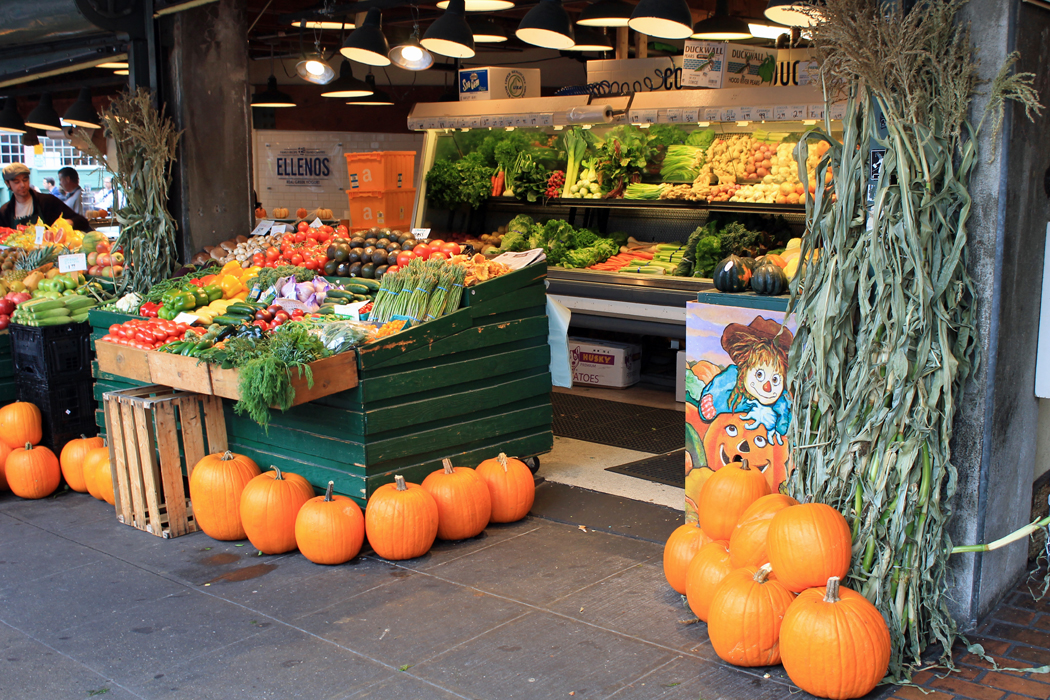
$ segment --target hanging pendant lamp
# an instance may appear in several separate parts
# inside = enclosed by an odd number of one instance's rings
[[[748,39],[752,38],[748,24],[745,20],[728,15],[728,0],[717,0],[715,14],[697,23],[694,28],[692,38],[717,41],[728,41]]]
[[[565,50],[577,52],[603,52],[612,50],[613,46],[610,38],[601,30],[584,26],[575,29],[575,42],[574,46]]]
[[[820,6],[824,4],[821,0],[768,0],[764,14],[767,19],[789,26],[807,27],[815,25],[821,21]]]
[[[296,105],[292,98],[287,94],[277,89],[277,82],[274,71],[274,51],[273,44],[271,44],[271,74],[268,80],[266,90],[253,94],[251,98],[251,107],[255,108],[272,107],[274,108],[295,107]]]
[[[76,126],[93,129],[97,128],[101,128],[101,121],[91,101],[91,89],[86,87],[81,89],[78,99],[66,112],[62,117],[62,122]]]
[[[340,51],[348,59],[369,65],[382,67],[390,65],[391,61],[388,55],[390,48],[387,40],[381,29],[381,10],[372,7],[368,12],[362,25],[349,34]]]
[[[508,41],[508,37],[505,28],[493,20],[488,18],[476,18],[469,21],[475,43],[500,43]]]
[[[431,67],[434,62],[433,56],[420,42],[419,27],[415,24],[410,38],[391,49],[388,55],[393,65],[406,70],[415,71],[425,70]]]
[[[23,134],[26,133],[26,127],[18,111],[15,97],[9,97],[5,99],[3,108],[0,112],[0,132],[15,133]]]
[[[620,0],[600,0],[590,4],[583,10],[576,21],[577,25],[607,27],[626,27],[635,8],[636,7]]]
[[[315,43],[315,50],[302,55],[296,66],[296,71],[299,77],[308,82],[315,84],[326,85],[336,78],[335,71],[325,57],[323,52],[320,48],[319,43]]]
[[[633,12],[628,24],[630,28],[640,33],[658,38],[673,39],[682,39],[690,37],[693,32],[693,17],[686,0],[641,0]]]
[[[45,131],[62,131],[62,126],[59,116],[53,107],[51,93],[46,92],[42,94],[39,104],[30,112],[25,121],[26,126]]]
[[[443,15],[428,27],[421,41],[422,46],[432,52],[445,56],[456,58],[472,58],[475,54],[474,41],[472,32],[464,17],[465,9],[464,0],[451,0]]]
[[[347,101],[347,105],[362,106],[390,106],[395,103],[386,92],[377,88],[374,75],[370,74],[365,77],[366,84],[374,91],[371,95],[360,97]]]
[[[522,19],[515,33],[518,39],[526,43],[545,48],[560,50],[570,49],[575,44],[573,28],[568,16],[560,0],[541,0]]]
[[[465,11],[469,12],[500,11],[509,9],[514,7],[514,3],[509,0],[464,0],[465,7]],[[442,0],[436,4],[439,9],[446,9],[449,5],[449,0]]]
[[[321,94],[322,97],[333,98],[354,98],[367,96],[372,94],[372,90],[367,83],[354,77],[350,62],[344,59],[340,66],[339,77],[328,85]]]

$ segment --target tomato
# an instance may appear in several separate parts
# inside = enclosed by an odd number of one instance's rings
[[[176,324],[175,325],[179,332],[184,332],[189,329],[190,325],[185,323],[178,323]]]
[[[344,224],[339,224],[335,229],[335,231],[338,235],[345,236],[349,233],[347,226],[343,225]],[[331,228],[330,226],[326,228]]]
[[[318,263],[313,258],[302,263],[305,268],[315,271],[319,269]]]
[[[129,345],[128,344],[128,339],[123,337],[119,337],[115,339],[115,343],[125,346]]]
[[[136,332],[134,336],[134,340],[139,343],[144,344],[148,343],[148,344],[152,345],[153,339],[152,333],[148,331],[144,330]]]
[[[297,226],[297,231],[305,233],[310,227],[308,223],[302,220]]]
[[[281,306],[273,304],[266,308],[266,311],[274,315],[278,312],[283,310]]]
[[[449,260],[449,254],[443,251],[434,251],[428,256],[427,260]]]
[[[303,243],[306,239],[306,234],[301,229],[300,232],[296,233],[294,237],[294,243]]]
[[[282,310],[277,312],[274,316],[274,321],[278,321],[283,322],[289,320],[290,316],[287,312]]]
[[[416,256],[425,260],[429,258],[433,250],[429,245],[423,244],[418,244],[411,250]]]
[[[157,328],[152,331],[153,341],[161,341],[167,339],[168,333],[161,329]]]
[[[440,245],[440,250],[446,253],[450,256],[458,255],[461,251],[460,245],[454,242],[448,242]]]
[[[411,261],[417,257],[417,252],[410,250],[402,251],[397,255],[397,264],[398,268],[407,266]]]
[[[252,325],[262,328],[264,331],[269,330],[270,326],[266,321],[262,320],[255,320]]]
[[[114,324],[109,327],[108,332],[111,336],[117,336],[122,335],[122,329],[120,324]]]
[[[291,255],[289,259],[292,265],[299,266],[303,265],[303,259],[302,255],[296,253]]]
[[[441,239],[426,239],[426,245],[434,249],[438,249],[445,244],[445,241]]]
[[[300,318],[304,315],[304,311],[301,309],[296,308],[292,310],[291,315],[292,318]]]
[[[389,274],[397,272],[400,268],[399,265],[393,265],[388,267],[386,274]]]

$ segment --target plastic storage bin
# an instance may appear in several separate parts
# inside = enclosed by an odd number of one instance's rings
[[[414,188],[403,190],[389,190],[381,192],[368,192],[348,193],[350,216],[350,229],[357,230],[379,227],[407,229],[411,226],[416,190]]]
[[[414,186],[414,168],[415,152],[383,151],[381,152],[349,153],[344,154],[347,161],[349,180],[347,191],[352,193],[410,189]]]
[[[9,325],[15,377],[25,377],[39,381],[58,380],[86,376],[90,377],[92,356],[90,346],[91,326],[85,322],[54,326],[34,327],[15,324]]]
[[[82,435],[93,436],[98,434],[98,428],[95,422],[95,412],[97,405],[93,395],[93,385],[91,377],[65,380],[57,382],[38,381],[20,376],[17,382],[18,397],[20,401],[32,403],[40,409],[42,417],[42,444],[52,449],[57,456],[66,443]]]

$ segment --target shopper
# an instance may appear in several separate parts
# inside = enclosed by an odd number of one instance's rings
[[[114,189],[112,177],[106,177],[103,182],[104,188],[99,194],[96,200],[96,208],[103,209],[112,214],[115,209],[120,207],[119,197],[119,193]]]
[[[70,221],[76,230],[85,231],[93,230],[86,218],[70,209],[65,203],[51,194],[34,192],[30,186],[30,169],[22,163],[13,163],[4,167],[2,172],[4,181],[11,193],[11,199],[0,207],[0,226],[13,228],[19,225],[33,225],[40,219],[47,225],[51,225],[62,216]]]
[[[46,177],[44,180],[45,191],[49,192],[54,195],[58,197],[61,192],[61,188],[57,186],[54,178]]]
[[[83,192],[79,183],[79,174],[77,170],[71,167],[64,167],[58,171],[59,181],[60,193],[51,192],[61,200],[71,209],[78,214],[83,216],[85,212],[83,200]]]

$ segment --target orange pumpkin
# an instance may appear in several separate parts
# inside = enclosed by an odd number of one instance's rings
[[[837,511],[826,504],[812,503],[788,507],[773,516],[767,534],[767,547],[770,561],[779,581],[791,591],[800,592],[808,588],[824,586],[829,577],[845,577],[849,569],[851,558],[852,538],[850,529],[844,517]]]
[[[240,515],[240,501],[244,486],[261,473],[256,463],[248,457],[228,451],[224,453],[207,455],[194,466],[189,479],[190,497],[196,522],[200,529],[212,538],[223,541],[240,540],[247,537]]]
[[[325,494],[311,499],[299,510],[295,523],[295,537],[298,548],[307,559],[316,564],[333,565],[341,564],[351,560],[359,553],[364,539],[364,518],[358,505],[349,496],[333,495],[334,482],[329,480]]]
[[[5,465],[6,476],[11,492],[22,498],[31,499],[39,499],[50,495],[56,490],[60,482],[61,474],[58,459],[48,447],[35,447],[27,441],[24,446],[13,450],[7,458]]]
[[[685,593],[689,607],[700,620],[708,621],[712,598],[719,585],[733,569],[730,560],[727,541],[715,541],[704,545],[690,562],[687,571],[686,589]]]
[[[302,219],[307,216],[308,212],[305,208],[300,207],[296,211],[296,218]]]
[[[769,485],[770,492],[776,492],[787,473],[788,449],[786,443],[778,444],[775,439],[769,439],[765,426],[759,425],[753,429],[747,427],[748,421],[744,419],[743,414],[723,413],[716,416],[703,435],[704,450],[708,467],[716,471],[733,462],[745,459],[751,466],[764,474]]]
[[[255,211],[255,217],[259,219],[266,219],[266,210],[261,207],[257,207]]]
[[[88,492],[84,477],[83,465],[84,459],[89,451],[102,447],[105,443],[101,437],[88,438],[82,434],[81,438],[69,441],[62,449],[60,455],[60,465],[63,478],[72,490],[83,493]]]
[[[531,471],[521,460],[507,457],[503,452],[494,459],[484,460],[476,469],[477,475],[487,484],[491,501],[491,511],[490,522],[507,523],[519,521],[526,516],[534,503],[535,493],[535,481]]]
[[[367,539],[374,550],[381,558],[395,561],[418,557],[429,551],[437,535],[439,522],[438,507],[434,497],[420,485],[406,483],[402,475],[395,475],[395,483],[382,485],[374,491],[366,506],[365,523]]]
[[[687,567],[702,546],[712,541],[703,531],[696,522],[687,522],[677,528],[670,536],[665,545],[663,553],[663,570],[668,584],[678,593],[685,594],[686,590]]]
[[[26,443],[37,444],[42,440],[42,420],[40,410],[33,404],[25,402],[15,402],[0,408],[0,437],[11,449],[22,448]]]
[[[101,490],[98,476],[100,463],[104,463],[108,470],[110,457],[108,447],[98,447],[88,451],[83,460],[82,467],[86,490],[90,495],[99,500],[106,500]]]
[[[7,490],[8,486],[6,478],[6,473],[5,466],[6,460],[12,450],[6,443],[0,440],[0,491]]]
[[[313,488],[306,479],[299,475],[282,471],[275,466],[272,471],[263,473],[250,480],[242,490],[239,508],[243,526],[249,540],[259,551],[268,554],[278,554],[294,550],[296,546],[295,523],[299,509],[314,496]]]
[[[749,667],[780,664],[780,629],[785,613],[794,600],[793,594],[771,576],[771,567],[767,565],[761,568],[746,567],[733,570],[719,585],[712,598],[708,623],[708,633],[713,648],[720,658],[733,665]]]
[[[763,256],[765,260],[772,263],[776,265],[782,269],[787,266],[787,261],[782,257],[779,254],[769,253]]]
[[[108,452],[108,448],[106,448],[106,454],[104,458],[96,462],[95,467],[95,471],[94,482],[102,500],[111,505],[114,505],[116,496],[114,488],[113,475],[110,458]]]
[[[774,516],[787,507],[798,505],[797,500],[785,495],[774,493],[760,498],[753,503],[742,514],[730,539],[729,551],[734,568],[749,566],[760,566],[769,562],[766,543],[769,524]]]
[[[474,470],[466,467],[453,467],[448,458],[442,460],[443,468],[428,475],[422,483],[422,488],[429,492],[437,504],[439,516],[437,537],[444,540],[459,540],[474,537],[481,533],[488,524],[492,509],[491,498],[486,482],[479,477]]]
[[[712,539],[728,541],[741,515],[757,499],[770,494],[770,487],[762,473],[755,469],[751,469],[747,460],[731,463],[716,471],[705,483],[699,495],[698,512],[700,526]]]

